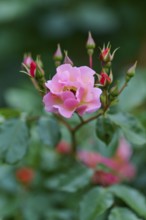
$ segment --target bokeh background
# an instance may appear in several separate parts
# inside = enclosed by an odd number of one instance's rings
[[[40,54],[44,62],[44,67],[47,75],[53,75],[55,70],[54,64],[52,58],[53,54],[56,49],[57,42],[61,44],[62,48],[68,50],[70,56],[76,65],[88,64],[88,58],[86,53],[85,44],[87,38],[87,34],[90,29],[98,46],[102,46],[103,43],[111,42],[113,49],[120,46],[120,50],[117,52],[113,68],[117,76],[137,59],[139,68],[145,68],[146,64],[146,15],[145,11],[146,5],[146,1],[128,0],[110,0],[94,0],[90,1],[84,0],[79,1],[75,0],[0,0],[0,106],[12,105],[15,100],[12,88],[20,88],[24,87],[30,89],[29,79],[24,74],[20,73],[21,65],[24,52],[31,52],[34,57],[38,54]],[[98,71],[99,67],[98,54],[99,50],[96,50],[94,58],[94,64]]]

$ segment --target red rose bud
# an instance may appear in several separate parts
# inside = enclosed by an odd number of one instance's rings
[[[67,51],[64,51],[65,55],[64,62],[64,64],[69,64],[73,66],[73,63],[71,59],[69,58],[68,53]]]
[[[99,49],[101,50],[100,56],[99,56],[101,61],[104,62],[110,62],[111,60],[111,56],[110,51],[111,47],[109,43],[108,44],[106,48],[104,44],[103,49]]]
[[[107,75],[107,73],[102,72],[99,76],[99,78],[100,76],[99,81],[102,86],[105,86],[112,83],[112,82],[111,78]]]
[[[91,32],[89,32],[88,35],[88,39],[86,44],[86,48],[89,49],[94,49],[96,45],[92,37]]]
[[[31,183],[34,177],[34,171],[30,168],[24,167],[22,168],[21,168],[16,171],[16,176],[19,181],[24,184],[27,184]]]
[[[32,78],[36,77],[35,76],[37,65],[33,60],[30,64],[30,68],[29,73]]]
[[[116,48],[111,55],[111,46],[109,42],[106,48],[104,44],[103,49],[99,49],[101,50],[100,56],[100,60],[103,62],[108,63],[106,62],[111,62],[113,60],[115,53],[119,48]]]
[[[105,62],[110,61],[110,53],[109,55],[110,49],[108,48],[106,48],[102,50],[100,56],[100,60]]]
[[[65,141],[61,140],[63,141],[60,141],[56,147],[56,151],[61,154],[70,154],[71,153],[71,149],[70,144]]]

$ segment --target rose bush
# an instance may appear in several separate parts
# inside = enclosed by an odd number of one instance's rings
[[[130,220],[146,219],[145,178],[145,157],[146,133],[144,127],[146,121],[145,116],[140,110],[140,108],[124,112],[121,111],[131,99],[126,102],[126,97],[130,95],[139,99],[143,93],[139,93],[139,88],[134,85],[134,90],[125,95],[121,106],[117,104],[120,96],[128,85],[135,74],[136,63],[126,72],[124,80],[119,84],[115,78],[112,68],[112,64],[116,50],[112,52],[110,44],[100,50],[99,59],[101,63],[101,69],[99,75],[94,67],[93,58],[94,52],[96,45],[90,32],[86,45],[87,51],[89,58],[89,64],[83,65],[76,67],[68,55],[68,51],[65,51],[64,62],[60,45],[57,46],[57,50],[53,57],[55,64],[54,76],[48,81],[46,75],[40,56],[34,59],[29,54],[25,56],[23,63],[23,72],[27,74],[34,86],[38,92],[36,97],[26,90],[20,90],[10,91],[7,97],[11,104],[14,99],[13,107],[18,108],[2,109],[0,111],[0,218],[4,220],[38,220],[42,219],[47,220],[94,220],[98,219],[103,220],[119,220],[123,219]],[[139,115],[140,120],[135,116]],[[138,82],[136,78],[136,86]]]

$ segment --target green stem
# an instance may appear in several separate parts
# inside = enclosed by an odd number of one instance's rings
[[[84,120],[77,112],[77,115],[79,118],[81,122],[81,123],[85,121]]]
[[[76,155],[77,147],[76,139],[75,134],[75,132],[73,130],[71,134],[72,147],[72,151],[73,155]]]
[[[125,88],[125,86],[126,88],[128,84],[129,83],[125,82],[119,91],[118,95],[120,95]]]
[[[74,126],[73,132],[75,133],[84,125],[96,119],[104,113],[100,111],[98,114],[90,118],[83,121],[75,127]]]

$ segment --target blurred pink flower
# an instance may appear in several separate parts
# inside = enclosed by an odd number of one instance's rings
[[[96,168],[97,164],[98,164],[102,163],[103,159],[103,157],[99,154],[94,152],[84,151],[79,151],[77,156],[79,159],[80,160],[89,167],[92,168]]]
[[[46,82],[46,86],[50,91],[44,96],[43,101],[45,105],[45,110],[49,112],[53,112],[58,113],[67,118],[70,118],[75,111],[80,115],[82,115],[86,113],[90,113],[94,112],[99,109],[101,105],[100,100],[100,96],[102,92],[100,88],[94,88],[94,77],[95,71],[94,71],[90,68],[86,66],[78,67],[73,67],[69,64],[63,64],[57,68],[57,72],[54,77],[50,80]]]
[[[108,186],[119,183],[120,181],[119,177],[111,173],[100,170],[98,171],[96,171],[93,176],[92,181],[93,183],[102,185],[103,186]]]
[[[80,160],[86,165],[91,168],[95,169],[95,172],[93,178],[93,183],[102,184],[100,185],[106,186],[110,185],[115,184],[124,180],[130,180],[135,176],[136,172],[135,167],[129,162],[132,152],[130,146],[124,138],[119,141],[119,145],[115,154],[112,158],[107,158],[95,152],[83,151],[79,151],[77,156],[79,160]],[[98,170],[98,165],[101,164],[105,166],[105,167],[109,169],[109,171],[102,170]]]

